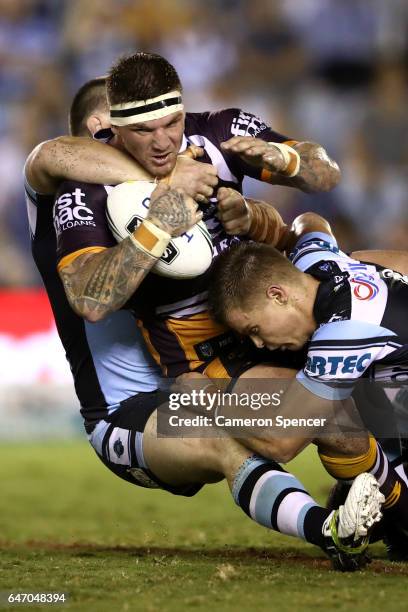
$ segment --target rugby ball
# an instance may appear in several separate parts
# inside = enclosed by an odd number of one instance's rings
[[[172,239],[169,243],[164,253],[155,265],[152,270],[156,274],[177,279],[184,279],[193,278],[204,273],[211,265],[213,254],[213,247],[210,235],[204,222],[200,221],[189,230],[180,236]],[[145,218],[149,210],[150,196],[157,185],[152,181],[127,181],[112,188],[109,192],[107,200],[107,218],[110,229],[116,240],[120,242],[131,234]]]

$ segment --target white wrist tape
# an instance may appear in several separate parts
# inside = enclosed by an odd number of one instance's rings
[[[131,239],[137,248],[158,259],[162,256],[171,238],[170,234],[161,229],[148,220],[146,218],[142,223],[130,236]]]
[[[300,157],[297,151],[292,147],[283,143],[268,142],[268,146],[274,147],[280,151],[284,159],[285,167],[280,173],[288,177],[293,177],[297,175],[299,171],[300,167]]]

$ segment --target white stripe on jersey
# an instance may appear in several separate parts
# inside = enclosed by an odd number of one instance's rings
[[[95,427],[92,433],[88,435],[88,439],[91,444],[98,454],[102,456],[103,452],[102,449],[103,445],[103,441],[107,430],[110,425],[111,424],[103,420],[100,420]]]
[[[114,427],[110,435],[107,448],[107,458],[111,463],[128,466],[131,465],[130,436],[130,430],[118,427]]]
[[[28,194],[27,193],[25,197],[26,201],[26,205],[29,224],[30,233],[32,238],[34,238],[36,230],[37,220],[37,207]]]
[[[165,314],[171,314],[171,316],[177,318],[185,315],[192,314],[189,310],[193,307],[199,306],[200,310],[195,312],[201,312],[206,309],[207,305],[206,301],[208,296],[208,292],[207,291],[194,295],[193,297],[184,299],[177,302],[172,303],[157,307],[155,310],[156,314],[162,315]]]
[[[34,238],[36,230],[37,222],[37,217],[38,213],[37,208],[37,194],[28,183],[26,177],[24,181],[25,190],[25,194],[26,206],[29,224],[30,234],[32,239]]]
[[[194,144],[205,149],[210,158],[212,163],[217,169],[217,173],[219,178],[224,181],[238,183],[238,179],[234,176],[226,163],[224,158],[221,153],[213,143],[205,137],[201,135],[193,135],[188,137],[188,140]]]

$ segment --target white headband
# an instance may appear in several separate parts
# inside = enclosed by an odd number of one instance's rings
[[[143,122],[164,117],[170,114],[184,109],[182,102],[181,93],[178,91],[172,91],[151,99],[139,101],[110,105],[110,116],[111,124],[117,126],[125,126],[131,124]]]

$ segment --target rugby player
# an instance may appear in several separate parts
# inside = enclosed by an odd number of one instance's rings
[[[35,193],[33,189],[39,175],[43,192],[51,188],[47,183],[47,158],[38,154],[38,149],[26,165],[32,186],[27,184],[34,257],[44,279],[57,321],[58,329],[69,359],[91,442],[107,466],[124,479],[143,486],[160,487],[177,494],[192,495],[204,484],[226,476],[233,488],[240,465],[252,458],[246,449],[231,440],[229,453],[225,441],[210,441],[156,440],[154,413],[149,421],[145,436],[148,440],[142,443],[145,424],[156,403],[155,388],[157,384],[156,374],[145,356],[138,351],[136,329],[129,326],[125,311],[114,313],[102,322],[91,325],[78,317],[70,310],[55,269],[56,259],[55,237],[52,232],[50,196]],[[341,559],[342,568],[353,563],[355,558],[347,559],[347,555],[339,552],[327,534],[330,514],[315,503],[298,481],[276,465],[259,457],[257,467],[264,476],[266,491],[270,491],[269,511],[274,519],[265,523],[285,533],[300,536],[323,547]],[[358,491],[353,493],[340,519],[348,523],[347,528],[339,527],[340,536],[361,530],[361,525],[356,525],[356,516],[362,509],[367,487],[375,495],[369,484],[360,484]],[[245,498],[236,501],[250,514],[248,490]],[[161,480],[148,468],[152,463],[160,474]],[[282,515],[281,508],[288,505],[285,500],[293,505]],[[370,511],[374,516],[377,510],[373,506]],[[262,518],[250,515],[261,523]],[[51,180],[57,174],[53,170]]]
[[[309,143],[298,144],[274,132],[254,116],[233,108],[219,113],[184,113],[181,101],[181,84],[173,67],[161,56],[139,53],[119,61],[108,76],[108,92],[113,136],[111,143],[126,150],[150,172],[162,177],[166,176],[173,170],[178,151],[191,143],[203,146],[205,152],[200,161],[212,161],[217,168],[221,186],[233,185],[239,188],[245,174],[260,178],[266,173],[269,181],[310,190],[329,187],[338,177],[337,167],[322,151],[320,146]],[[228,379],[232,376],[254,376],[253,364],[225,326],[216,326],[207,314],[205,298],[207,285],[206,274],[191,281],[175,281],[148,275],[138,291],[132,294],[136,284],[129,282],[127,270],[117,265],[123,246],[116,246],[105,217],[107,190],[104,186],[71,183],[60,186],[61,209],[68,196],[79,188],[94,220],[95,226],[62,227],[57,203],[56,222],[58,229],[59,272],[71,305],[81,316],[93,321],[97,321],[126,303],[133,306],[142,322],[147,345],[168,376],[175,376],[193,370],[211,377]],[[352,451],[350,440],[329,440],[326,436],[319,447],[344,465],[344,454],[363,458],[360,463],[363,467],[368,451],[368,440],[354,441]],[[212,234],[216,250],[220,251],[239,238],[226,234],[215,215],[216,201],[204,208],[204,217]],[[234,138],[225,141],[233,133]]]
[[[300,408],[303,415],[323,415],[331,412],[332,407],[347,404],[357,381],[364,376],[380,381],[391,381],[395,375],[401,377],[407,369],[408,339],[405,322],[408,293],[407,277],[397,271],[350,257],[340,251],[327,221],[317,215],[305,214],[295,220],[288,246],[290,253],[289,260],[271,246],[252,243],[241,243],[215,260],[210,296],[211,311],[216,320],[230,326],[242,335],[249,336],[257,347],[296,351],[307,345],[307,359],[285,395],[280,412],[289,418],[299,416]],[[349,479],[359,471],[363,462],[364,469],[377,477],[385,497],[384,512],[405,530],[408,526],[408,495],[407,478],[402,465],[395,469],[390,465],[379,444],[371,437],[369,451],[360,460],[343,464],[320,452],[320,457],[328,472],[337,478]],[[312,439],[298,434],[294,437],[257,440],[247,444],[262,454],[284,462],[293,459]],[[406,266],[406,253],[394,254],[395,268]]]
[[[212,163],[217,170],[219,182],[218,196],[221,202],[214,198],[202,210],[217,253],[237,240],[237,235],[224,230],[221,223],[229,223],[228,187],[239,190],[245,175],[278,184],[288,185],[308,191],[331,189],[339,179],[339,168],[327,155],[321,146],[313,143],[299,143],[273,131],[252,114],[236,109],[229,109],[214,113],[184,113],[181,98],[181,85],[176,71],[164,58],[150,54],[138,53],[118,62],[108,78],[108,94],[110,98],[110,120],[113,125],[110,144],[129,153],[152,175],[161,178],[166,177],[172,172],[179,151],[193,144],[201,146],[204,152],[200,159],[205,165]],[[167,376],[175,376],[188,370],[200,368],[211,376],[227,377],[236,372],[234,366],[228,363],[224,353],[231,355],[232,334],[225,338],[225,329],[215,326],[204,313],[205,277],[189,284],[162,281],[160,300],[150,278],[143,284],[143,299],[146,312],[155,313],[155,317],[143,317],[143,335]],[[78,227],[59,233],[59,268],[62,279],[70,283],[69,297],[72,307],[85,318],[98,320],[117,308],[115,291],[110,292],[112,302],[99,303],[99,295],[91,294],[88,301],[82,295],[84,287],[91,288],[86,280],[98,273],[95,268],[108,262],[113,255],[110,248],[115,244],[105,222],[104,210],[107,192],[103,185],[79,186],[71,183],[60,187],[60,196],[78,187],[83,190],[84,200],[104,224],[95,228]],[[92,252],[74,252],[74,241],[78,238],[83,248],[91,248]],[[257,227],[253,239],[265,239],[263,227]],[[201,315],[189,321],[184,317],[195,313]],[[165,317],[166,327],[157,323]],[[123,286],[121,279],[116,278],[117,285]],[[211,355],[205,355],[210,343]],[[121,299],[130,298],[130,292]],[[103,283],[97,286],[104,291]],[[260,221],[268,221],[267,215]],[[140,310],[140,298],[137,305]]]

